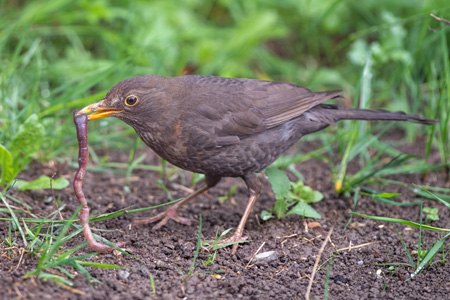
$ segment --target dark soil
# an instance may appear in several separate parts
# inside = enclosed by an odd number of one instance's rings
[[[448,260],[445,265],[439,262],[427,267],[413,279],[407,281],[414,268],[396,264],[390,274],[387,266],[376,265],[386,263],[409,263],[408,258],[395,228],[397,228],[409,251],[418,249],[419,229],[354,217],[347,229],[343,229],[351,216],[353,199],[333,192],[330,166],[319,160],[311,160],[296,167],[306,179],[305,183],[325,195],[324,199],[313,206],[323,217],[318,228],[296,216],[290,216],[282,220],[272,219],[263,223],[259,217],[262,210],[267,210],[274,205],[274,197],[267,180],[261,175],[265,188],[247,223],[245,232],[252,242],[241,245],[235,257],[230,256],[230,249],[219,249],[213,265],[203,266],[208,259],[208,251],[201,248],[193,275],[187,276],[194,258],[198,234],[198,221],[191,226],[181,225],[171,221],[159,231],[151,231],[152,225],[136,227],[130,225],[134,217],[156,214],[154,210],[94,223],[91,227],[113,230],[100,235],[114,242],[127,241],[126,250],[136,258],[114,254],[101,254],[86,259],[90,261],[123,266],[125,271],[88,267],[90,274],[104,284],[89,283],[83,275],[70,268],[66,270],[76,276],[73,287],[67,288],[35,277],[24,279],[23,275],[36,268],[38,258],[25,253],[21,262],[19,250],[22,246],[19,236],[16,250],[6,252],[4,243],[0,244],[1,281],[0,287],[2,299],[249,299],[300,299],[304,297],[318,252],[329,230],[334,230],[322,256],[312,288],[311,299],[322,299],[328,292],[331,299],[448,299],[450,291],[450,270]],[[92,215],[110,212],[133,205],[137,208],[159,204],[168,201],[167,195],[155,181],[162,178],[157,172],[133,171],[129,191],[124,191],[125,175],[88,171],[85,177],[83,189],[90,205]],[[202,240],[211,240],[216,232],[237,226],[247,201],[246,187],[241,179],[225,178],[219,185],[186,206],[181,212],[183,216],[198,220],[201,214],[203,219]],[[355,211],[365,214],[419,221],[420,206],[397,206],[384,204],[367,197],[361,197]],[[14,190],[9,193],[31,206],[34,214],[43,217],[55,210],[55,202],[46,205],[45,200],[52,196],[52,191],[38,191],[18,192]],[[22,174],[22,178],[34,179],[43,174],[72,179],[76,169],[63,164],[51,162],[44,165],[35,164]],[[412,174],[394,177],[408,184],[428,184],[434,186],[446,187],[446,179],[442,172],[430,173],[425,183],[422,175]],[[62,214],[67,219],[78,206],[72,188],[60,191],[54,191],[56,197],[60,197],[60,203],[67,205]],[[261,252],[276,251],[278,259],[265,265],[247,265],[251,257],[264,242]],[[438,207],[440,220],[430,225],[449,228],[449,210],[434,201],[426,200],[425,206]],[[392,186],[381,188],[385,191],[403,193],[398,199],[406,203],[415,200],[414,194],[407,189]],[[422,237],[424,249],[428,249],[444,234],[425,230]],[[232,200],[221,203],[216,198],[227,194],[232,185],[238,186]],[[422,155],[424,143],[404,147],[407,152]],[[81,234],[64,245],[66,249],[76,246],[84,241]],[[181,189],[169,189],[174,199],[186,196],[187,192]],[[8,224],[1,220],[0,237],[7,238]],[[156,164],[160,160],[149,151],[145,163]],[[115,161],[128,161],[128,153],[114,156]],[[90,249],[86,247],[75,254],[89,253]],[[154,279],[155,295],[152,290],[150,277]],[[188,183],[191,175],[184,173]],[[0,217],[9,217],[6,213],[0,213]],[[354,165],[350,171],[359,169]]]

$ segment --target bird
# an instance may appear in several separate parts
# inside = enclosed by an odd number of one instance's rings
[[[225,177],[239,177],[243,179],[248,189],[248,201],[240,222],[232,236],[221,241],[222,244],[233,244],[232,255],[236,254],[238,243],[246,239],[243,235],[245,224],[252,209],[261,192],[262,185],[257,174],[262,171],[305,135],[319,131],[342,120],[391,121],[410,121],[428,125],[435,124],[437,120],[423,118],[417,115],[382,110],[348,109],[332,104],[324,104],[325,101],[343,99],[341,90],[316,92],[292,83],[240,78],[230,78],[202,75],[187,75],[175,77],[168,77],[157,75],[144,75],[123,80],[113,86],[102,100],[84,107],[79,113],[86,114],[89,121],[107,117],[116,117],[132,127],[145,144],[165,160],[181,169],[206,175],[202,186],[182,200],[174,204],[161,213],[152,217],[136,219],[134,224],[144,224],[158,222],[152,229],[157,230],[171,220],[190,226],[191,220],[180,216],[177,211],[180,207],[216,185]]]

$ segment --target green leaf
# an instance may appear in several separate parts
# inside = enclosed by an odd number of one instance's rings
[[[426,220],[424,221],[428,222],[437,221],[439,220],[439,217],[440,216],[431,214],[426,216]]]
[[[44,126],[40,123],[38,118],[36,114],[33,114],[20,126],[18,132],[14,137],[9,148],[11,154],[13,158],[13,178],[17,176],[18,173],[26,167],[31,160],[33,155],[40,150],[44,140],[45,134],[45,130]]]
[[[298,180],[297,182],[290,182],[291,187],[292,191],[292,193],[297,194],[299,194],[302,190],[304,188],[304,184],[302,180]]]
[[[279,219],[283,217],[284,217],[288,207],[286,199],[282,198],[278,198],[280,199],[277,199],[273,208],[274,211]]]
[[[292,208],[286,215],[287,216],[292,214],[296,214],[301,216],[310,218],[321,219],[321,215],[314,209],[308,204],[305,202],[300,202]]]
[[[8,182],[11,182],[14,178],[13,159],[11,154],[4,146],[0,144],[0,167],[1,171],[0,186]]]
[[[425,221],[428,222],[437,221],[439,220],[439,216],[438,214],[439,210],[438,208],[424,207],[422,211],[427,214]]]
[[[313,191],[313,193],[311,195],[310,199],[309,199],[305,202],[310,203],[315,203],[321,201],[324,197],[324,196],[321,192],[317,191]]]
[[[266,174],[270,183],[275,194],[277,199],[281,199],[287,197],[289,193],[290,189],[290,182],[285,172],[282,171],[275,167],[270,167],[265,170],[265,174]]]
[[[272,213],[269,212],[265,210],[264,209],[261,213],[261,219],[264,221],[266,221],[272,218],[273,218],[273,217]]]
[[[303,182],[300,179],[299,181],[289,183],[291,184],[292,192],[289,192],[288,200],[292,200],[290,199],[297,201],[295,202],[299,202],[303,201],[307,203],[315,203],[320,201],[324,198],[323,194],[318,191],[314,191],[311,187],[307,186],[305,186]]]
[[[301,190],[301,193],[306,195],[307,196],[313,192],[313,189],[311,187],[307,186],[303,186]]]
[[[437,215],[438,213],[438,208],[424,207],[423,210],[423,212],[434,215]]]
[[[17,180],[15,185],[18,189],[20,191],[28,190],[49,189],[51,188],[56,189],[61,189],[66,188],[70,184],[68,180],[64,178],[52,179],[49,177],[44,175],[42,176],[41,176],[37,179],[33,181],[29,182],[24,180]]]

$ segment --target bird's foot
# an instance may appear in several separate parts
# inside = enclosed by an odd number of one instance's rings
[[[169,207],[167,210],[152,217],[136,218],[133,220],[133,224],[136,225],[140,225],[152,223],[158,221],[160,221],[151,229],[155,230],[159,229],[167,223],[167,221],[171,219],[179,223],[186,225],[191,225],[192,220],[187,218],[180,217],[177,213],[177,207]]]
[[[242,237],[242,232],[240,232],[236,231],[232,236],[228,238],[222,239],[214,246],[215,249],[224,247],[228,246],[232,246],[232,250],[231,255],[235,255],[239,244],[242,243],[249,241],[247,236]]]

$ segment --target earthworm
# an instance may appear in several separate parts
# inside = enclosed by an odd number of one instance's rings
[[[79,159],[78,157],[79,168],[75,175],[73,182],[73,186],[77,199],[83,206],[79,214],[80,221],[83,227],[83,233],[86,239],[89,243],[90,248],[95,251],[103,253],[111,252],[115,249],[95,240],[89,225],[89,208],[87,204],[87,201],[82,190],[82,183],[84,175],[85,175],[89,157],[88,144],[88,129],[87,125],[88,121],[86,114],[79,114],[77,110],[74,113],[74,122],[76,126],[77,136],[79,147]],[[115,244],[119,247],[124,247],[126,242],[119,242]]]

